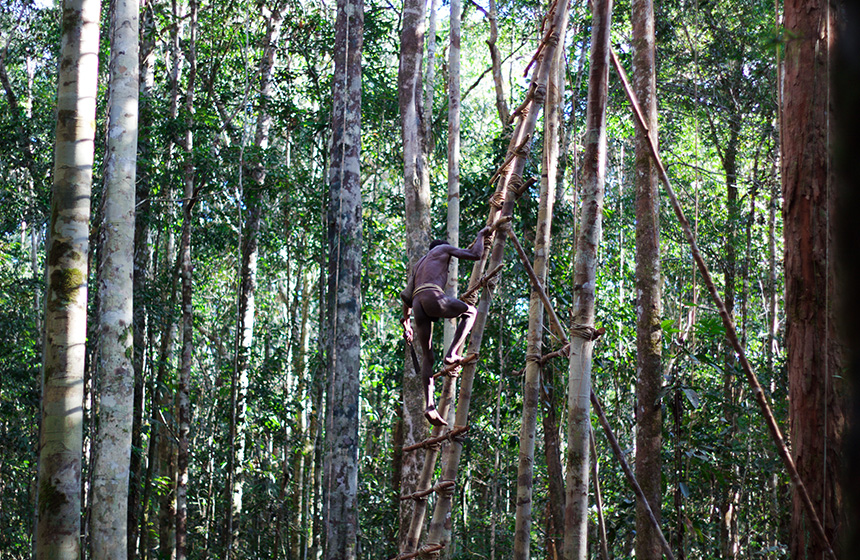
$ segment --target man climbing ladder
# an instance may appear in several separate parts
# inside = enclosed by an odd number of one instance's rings
[[[441,318],[460,318],[453,340],[443,361],[447,365],[456,364],[463,359],[460,354],[461,348],[475,321],[477,308],[456,298],[445,295],[443,287],[447,283],[448,267],[451,257],[475,261],[481,258],[484,250],[484,241],[492,232],[491,228],[485,227],[480,231],[471,247],[467,249],[454,247],[444,241],[436,240],[431,243],[429,252],[418,261],[401,296],[403,307],[401,322],[406,340],[411,344],[413,339],[413,329],[410,322],[410,313],[414,308],[415,330],[423,355],[421,371],[425,394],[425,416],[430,423],[436,426],[448,425],[435,408],[433,370],[434,356],[432,348],[432,323]]]

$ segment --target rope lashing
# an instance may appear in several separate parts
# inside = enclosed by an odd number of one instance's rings
[[[504,191],[496,191],[491,197],[489,201],[489,205],[498,210],[500,210],[504,203]]]
[[[419,549],[418,554],[423,558],[430,560],[435,560],[440,557],[442,549],[444,548],[444,545],[435,543],[431,544],[428,544]]]
[[[581,325],[576,324],[571,327],[570,332],[572,337],[576,337],[591,341],[595,341],[607,331],[603,326],[596,330],[593,326]]]
[[[534,91],[533,96],[534,103],[541,106],[545,103],[547,89],[545,84],[538,84]],[[556,36],[556,43],[558,42],[558,38]]]
[[[518,156],[527,157],[530,152],[530,147],[531,134],[526,134],[522,142],[513,149],[509,151],[504,162],[499,167],[496,172],[491,178],[489,182],[490,185],[495,184],[496,180],[503,174],[510,163]]]
[[[453,496],[456,483],[454,480],[442,480],[436,486],[436,491],[439,496],[445,498],[450,498]]]

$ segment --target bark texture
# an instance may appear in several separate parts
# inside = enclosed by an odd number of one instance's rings
[[[93,559],[98,560],[122,560],[127,554],[128,497],[134,401],[133,339],[132,335],[135,215],[135,186],[138,128],[138,17],[139,5],[137,0],[114,0],[111,13],[111,49],[107,146],[105,166],[105,198],[98,272],[99,294],[99,403],[93,483],[93,498],[90,526]]]
[[[831,48],[835,32],[835,11],[826,0],[790,0],[783,6],[787,36],[796,38],[786,43],[782,117],[782,180],[784,231],[786,338],[792,455],[831,544],[837,547],[844,518],[840,475],[842,468],[841,443],[845,424],[842,379],[843,349],[836,331],[835,256],[832,244],[836,205],[829,154],[831,94],[829,85]],[[792,558],[823,558],[822,544],[812,536],[799,496],[794,494],[790,530],[790,549]]]
[[[609,46],[612,0],[600,0],[593,3],[592,32],[586,125],[585,150],[583,155],[580,232],[578,238],[574,274],[575,291],[568,380],[568,446],[566,488],[564,558],[568,560],[585,560],[588,549],[588,497],[590,462],[590,402],[593,341],[589,335],[594,326],[596,286],[597,249],[601,239],[606,160],[606,110],[608,90]]]
[[[84,376],[90,208],[96,107],[100,4],[98,0],[69,0],[63,3],[63,20],[59,69],[51,215],[48,228],[46,275],[45,336],[43,355],[41,418],[36,516],[35,557],[39,559],[76,560],[80,557],[81,474]]]
[[[450,0],[450,37],[448,51],[448,154],[447,233],[447,241],[455,247],[459,247],[460,195],[460,163],[461,95],[461,22],[462,0]],[[445,287],[446,294],[452,297],[457,297],[459,268],[458,259],[452,258],[449,264],[447,283]],[[444,325],[444,348],[450,348],[456,326],[456,319],[446,319]],[[453,413],[453,406],[449,409]]]
[[[659,207],[657,167],[650,155],[647,138],[637,129],[635,153],[636,256],[637,316],[636,476],[656,519],[660,522],[662,420],[660,394],[662,384],[661,351],[662,330],[661,273],[659,247]],[[633,90],[639,101],[652,141],[657,145],[657,120],[654,17],[652,0],[633,0],[632,5],[633,43]],[[635,551],[637,558],[644,560],[661,559],[661,548],[657,531],[648,517],[641,503],[637,502]]]
[[[327,478],[326,559],[348,560],[356,558],[358,523],[357,513],[359,394],[361,303],[361,199],[359,170],[361,138],[361,59],[363,32],[363,0],[338,0],[335,46],[335,80],[333,84],[333,111],[331,157],[328,182],[330,187],[329,226],[329,290],[330,374],[327,440]]]

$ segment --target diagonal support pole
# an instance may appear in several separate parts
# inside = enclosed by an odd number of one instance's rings
[[[832,560],[836,558],[807,489],[802,480],[792,458],[765,394],[753,370],[739,341],[734,323],[718,293],[707,266],[698,248],[694,235],[672,187],[665,168],[648,131],[637,99],[630,86],[625,72],[614,51],[610,51],[612,62],[618,74],[633,111],[636,123],[645,133],[651,155],[654,160],[673,209],[689,243],[694,260],[713,300],[726,329],[726,337],[735,351],[776,446],[778,453],[784,464],[793,483],[796,487],[805,510],[810,519],[813,532],[824,547],[827,557]]]

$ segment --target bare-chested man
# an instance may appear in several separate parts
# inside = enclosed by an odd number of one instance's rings
[[[447,281],[450,257],[475,261],[483,255],[484,241],[491,233],[491,228],[485,227],[479,233],[471,248],[465,249],[454,247],[444,241],[436,240],[431,243],[429,252],[416,265],[405,289],[401,294],[403,313],[401,320],[407,340],[411,343],[413,339],[413,331],[410,321],[410,311],[414,308],[415,330],[423,355],[421,371],[425,394],[425,416],[431,424],[438,426],[448,425],[436,409],[434,402],[434,381],[433,374],[434,354],[431,346],[432,334],[432,323],[441,318],[460,318],[452,343],[443,361],[446,365],[461,361],[461,348],[474,323],[476,316],[476,308],[456,298],[448,296],[443,292]]]

